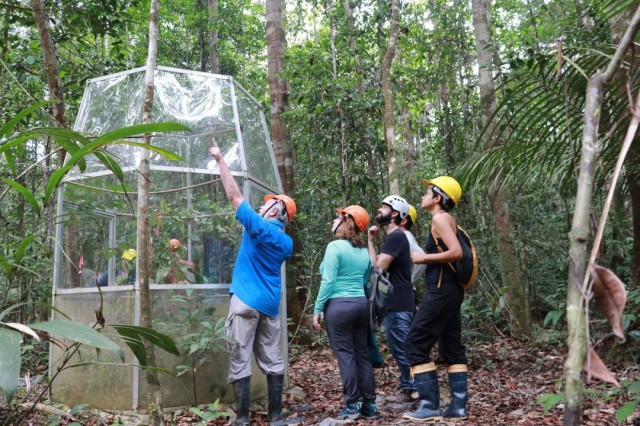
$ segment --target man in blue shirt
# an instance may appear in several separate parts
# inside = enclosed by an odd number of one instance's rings
[[[220,175],[226,194],[236,212],[235,217],[245,228],[234,268],[230,293],[231,298],[229,312],[225,325],[226,333],[229,338],[229,365],[228,382],[233,384],[236,409],[235,425],[249,425],[249,405],[251,369],[251,357],[254,352],[259,368],[267,375],[269,403],[268,418],[273,422],[281,419],[284,362],[280,353],[280,321],[278,316],[281,297],[281,269],[283,262],[291,256],[293,251],[293,241],[284,231],[285,224],[295,216],[296,208],[294,200],[285,195],[267,195],[257,214],[243,196],[214,139],[210,154],[218,163]]]

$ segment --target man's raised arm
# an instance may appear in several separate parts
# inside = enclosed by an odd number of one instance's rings
[[[212,138],[212,147],[209,151],[210,155],[215,159],[218,164],[221,179],[227,196],[236,211],[244,199],[241,191],[234,177],[231,173],[218,146],[216,141]]]

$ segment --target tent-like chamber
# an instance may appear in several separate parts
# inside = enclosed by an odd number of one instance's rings
[[[158,365],[180,375],[160,374],[164,406],[179,406],[232,400],[232,389],[226,382],[227,364],[223,328],[228,306],[228,290],[242,231],[220,181],[216,163],[208,154],[212,137],[216,139],[246,199],[255,207],[261,205],[264,195],[282,190],[263,112],[258,102],[231,77],[158,66],[155,71],[154,102],[152,116],[154,122],[179,122],[189,127],[191,131],[153,135],[152,144],[178,154],[185,162],[172,161],[155,152],[150,152],[150,193],[148,218],[151,230],[152,252],[150,260],[154,328],[173,337],[184,356],[179,358],[156,349]],[[105,409],[146,409],[148,389],[144,373],[110,324],[140,324],[140,299],[137,260],[137,214],[140,147],[115,143],[108,148],[122,169],[124,176],[121,181],[95,155],[88,158],[84,170],[69,174],[60,190],[57,209],[54,281],[54,306],[73,319],[92,326],[96,321],[96,311],[100,305],[106,321],[105,333],[125,348],[127,366],[111,354],[82,347],[69,364],[96,361],[103,364],[65,369],[53,382],[53,395],[56,400],[72,405],[82,403]],[[126,126],[141,124],[145,85],[145,69],[140,68],[88,81],[74,129],[92,138]],[[266,392],[266,381],[254,364],[253,395]],[[53,347],[51,353],[51,369],[54,374],[62,362],[60,349]],[[287,345],[285,332],[280,347],[286,360]],[[282,329],[286,331],[286,317],[282,315]],[[61,314],[53,312],[54,319],[62,319]]]

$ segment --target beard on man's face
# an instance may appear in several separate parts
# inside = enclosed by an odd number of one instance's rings
[[[381,226],[385,226],[391,223],[392,215],[391,211],[389,213],[385,215],[384,213],[380,212],[378,212],[374,219],[376,223],[377,223]]]

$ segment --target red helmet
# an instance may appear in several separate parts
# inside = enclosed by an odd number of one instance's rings
[[[274,199],[278,200],[284,203],[286,211],[288,216],[288,220],[292,221],[297,209],[294,200],[290,197],[286,195],[282,194],[278,195],[269,194],[264,196],[264,201],[266,202],[269,200]]]
[[[357,227],[361,232],[365,231],[368,225],[369,221],[369,216],[366,210],[362,207],[358,205],[352,205],[342,209],[336,209],[336,212],[343,215],[347,215],[352,217]]]

